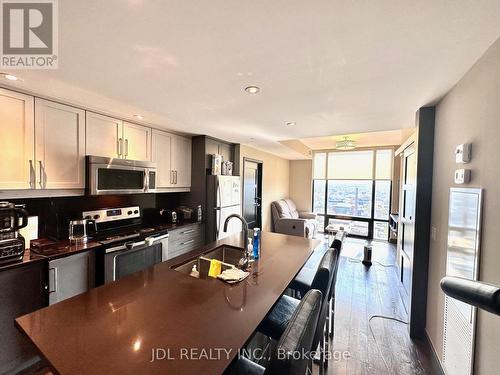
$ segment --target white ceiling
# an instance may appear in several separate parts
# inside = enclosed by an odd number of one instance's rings
[[[185,132],[211,135],[232,141],[244,143],[290,158],[297,157],[296,153],[277,141],[287,139],[398,129],[412,126],[416,108],[436,100],[449,90],[500,35],[500,0],[345,1],[335,0],[300,1],[294,0],[215,0],[209,1],[87,0],[83,1],[59,1],[59,69],[52,71],[11,71],[24,79],[18,86],[46,95],[124,116],[142,113],[149,124]],[[246,85],[259,85],[263,91],[252,97],[242,90]],[[296,121],[296,127],[284,127],[286,121]]]
[[[301,142],[311,150],[317,150],[336,149],[336,142],[343,140],[345,136],[356,142],[356,148],[368,147],[399,146],[411,136],[414,131],[412,128],[404,128],[406,129],[384,131],[352,134],[347,134],[336,136],[317,137],[300,139]]]

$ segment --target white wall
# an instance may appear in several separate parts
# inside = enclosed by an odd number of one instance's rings
[[[437,106],[434,157],[432,212],[431,224],[437,228],[437,237],[435,241],[431,240],[428,289],[427,318],[427,332],[439,356],[442,355],[444,296],[439,286],[440,279],[445,276],[449,187],[453,186],[453,173],[457,166],[454,160],[454,149],[456,145],[466,142],[472,142],[472,162],[466,166],[472,169],[472,181],[468,186],[485,188],[484,201],[482,243],[481,250],[480,279],[487,282],[500,285],[500,116],[500,40],[497,40],[485,54],[465,76],[444,98]],[[475,375],[499,374],[500,362],[500,318],[480,310],[478,318]]]
[[[295,203],[299,211],[305,211],[310,212],[312,209],[312,160],[294,160],[290,161],[290,197]]]

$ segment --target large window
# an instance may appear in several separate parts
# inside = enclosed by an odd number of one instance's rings
[[[390,211],[393,150],[371,150],[338,152],[334,151],[315,153],[313,161],[313,206],[314,212],[320,215],[320,221],[323,228],[330,224],[336,229],[342,226],[347,228],[351,235],[379,239],[388,239],[389,232],[388,225]]]
[[[346,216],[366,218],[370,218],[372,209],[372,181],[364,180],[328,180],[327,207],[327,214],[332,215]]]

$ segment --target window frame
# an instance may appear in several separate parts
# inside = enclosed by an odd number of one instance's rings
[[[311,200],[313,210],[314,208],[314,201],[315,191],[314,193],[315,180],[321,181],[321,180],[325,181],[325,185],[324,208],[323,213],[315,213],[319,216],[324,217],[323,233],[325,229],[330,219],[348,220],[353,221],[368,222],[368,236],[363,236],[359,235],[349,234],[350,237],[365,239],[373,239],[374,229],[375,222],[384,222],[389,226],[391,206],[392,206],[393,184],[393,179],[376,179],[376,167],[377,151],[389,150],[392,152],[391,165],[390,169],[393,178],[394,168],[394,147],[377,147],[375,148],[362,148],[354,150],[345,151],[333,150],[318,150],[313,153],[313,166],[315,153],[326,153],[325,168],[325,178],[314,178],[314,172],[312,175],[312,193]],[[332,179],[328,179],[328,167],[329,159],[328,154],[332,152],[338,152],[347,153],[354,151],[373,151],[372,165],[372,179],[359,179],[359,181],[372,181],[371,212],[370,218],[342,215],[328,214],[328,189],[330,181],[349,181],[356,180],[351,178],[347,179],[342,179],[338,178]],[[386,219],[375,219],[375,203],[376,181],[390,181],[389,200],[389,213]],[[388,231],[387,241],[390,237],[390,229]]]

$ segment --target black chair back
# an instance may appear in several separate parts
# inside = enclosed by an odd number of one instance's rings
[[[335,235],[334,239],[330,246],[330,248],[337,249],[337,250],[342,251],[341,250],[347,234],[345,231],[341,230],[339,230]]]
[[[323,297],[321,291],[312,288],[301,300],[292,317],[286,329],[282,335],[273,354],[268,367],[265,372],[267,374],[279,374],[304,375],[310,359],[304,353],[310,354],[321,309]]]
[[[337,266],[338,260],[339,252],[333,249],[329,249],[323,256],[315,276],[311,285],[312,289],[317,289],[321,291],[323,295],[323,299],[320,313],[313,342],[313,349],[315,350],[322,337],[327,315],[328,315],[329,304],[329,300],[331,293],[331,289],[333,282],[334,273]]]
[[[338,252],[338,256],[339,258],[346,238],[346,232],[344,231],[338,231],[332,244],[331,248]],[[332,286],[331,284],[329,299],[332,299],[335,294],[335,287],[337,278],[339,263],[340,265],[340,259],[337,260],[334,272],[334,274],[332,280]]]

